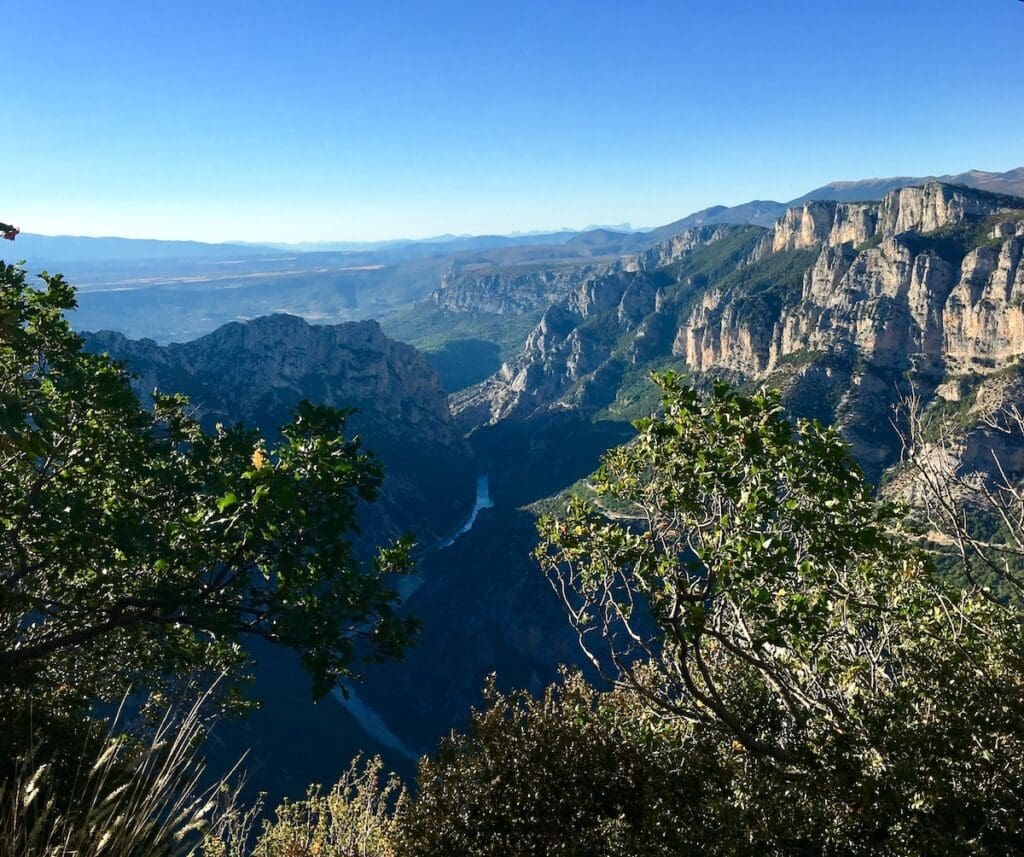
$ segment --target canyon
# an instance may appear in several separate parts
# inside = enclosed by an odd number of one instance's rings
[[[672,369],[699,386],[721,378],[741,387],[778,386],[792,415],[818,419],[840,430],[871,480],[912,496],[900,471],[902,446],[895,409],[912,386],[932,419],[954,420],[958,469],[990,470],[994,450],[1012,473],[1024,472],[1024,451],[984,422],[999,408],[1024,401],[1024,199],[1001,192],[1015,187],[1012,173],[989,190],[941,181],[883,180],[827,186],[786,207],[772,202],[705,210],[651,232],[617,235],[605,231],[567,246],[474,248],[428,264],[433,283],[396,317],[322,325],[283,313],[227,324],[189,343],[161,344],[108,331],[86,335],[87,348],[124,360],[143,399],[155,388],[187,392],[205,426],[242,419],[271,436],[301,398],[358,409],[349,423],[386,467],[381,500],[363,512],[361,548],[413,529],[420,544],[417,577],[404,582],[405,609],[423,620],[423,638],[401,663],[381,664],[359,685],[350,706],[335,698],[311,707],[298,666],[262,648],[256,686],[271,697],[266,710],[224,737],[224,747],[252,746],[272,792],[284,795],[301,783],[328,778],[325,748],[339,757],[365,747],[408,775],[415,755],[464,721],[488,674],[497,670],[502,685],[539,689],[554,678],[559,663],[583,667],[572,632],[531,557],[537,515],[557,509],[569,492],[582,489],[604,451],[632,437],[631,421],[659,407],[648,373]],[[446,383],[433,364],[441,352],[450,364],[487,354],[495,370],[447,372],[448,379],[473,378],[470,384]],[[427,353],[394,339],[405,330]],[[876,201],[862,201],[871,190],[884,191]]]

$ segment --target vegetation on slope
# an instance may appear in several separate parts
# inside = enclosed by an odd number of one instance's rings
[[[801,297],[804,275],[819,253],[815,248],[774,253],[759,261],[740,268],[719,282],[718,287],[733,300],[737,308],[736,322],[763,331],[769,331],[784,309],[797,303]]]
[[[753,226],[727,227],[726,236],[698,248],[687,254],[680,260],[667,266],[663,270],[677,281],[700,289],[733,270],[747,259],[766,233],[764,228]]]
[[[958,270],[966,256],[974,250],[986,247],[999,247],[1005,239],[991,236],[994,225],[1007,220],[1018,219],[1024,220],[1024,209],[994,215],[984,218],[964,220],[927,233],[909,232],[901,234],[897,239],[915,255],[928,251],[949,263]],[[1017,204],[1019,200],[1008,196]]]
[[[421,302],[408,309],[381,319],[382,328],[389,337],[412,344],[423,352],[440,377],[444,388],[449,393],[458,391],[481,381],[499,369],[502,363],[516,354],[539,319],[540,312],[516,315],[475,312],[452,312],[429,302]]]

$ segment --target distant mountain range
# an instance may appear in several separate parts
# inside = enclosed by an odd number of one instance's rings
[[[963,173],[921,177],[900,177],[851,181],[840,181],[829,183],[787,203],[787,207],[796,205],[806,200],[833,200],[846,202],[879,200],[889,193],[903,187],[922,185],[932,181],[984,190],[991,193],[1024,196],[1024,167],[1020,167],[1001,173],[972,170]]]
[[[24,232],[18,235],[16,247],[18,256],[31,262],[44,261],[49,264],[65,262],[86,262],[116,260],[199,259],[219,260],[281,253],[281,251],[266,245],[215,243],[181,240],[137,239],[115,237],[51,236]]]
[[[907,176],[831,182],[786,202],[755,200],[735,206],[711,206],[653,230],[632,231],[628,224],[546,232],[531,232],[508,235],[445,235],[422,239],[399,239],[377,242],[351,242],[251,243],[245,242],[215,243],[110,237],[52,236],[24,232],[18,236],[18,254],[31,264],[120,260],[202,259],[209,260],[242,259],[291,253],[324,252],[374,254],[384,263],[490,248],[560,245],[564,244],[612,253],[642,250],[691,227],[724,223],[770,226],[790,207],[806,200],[867,201],[878,200],[895,189],[936,181],[1017,196],[1024,194],[1024,166],[1001,173],[976,170],[940,176]]]
[[[661,239],[696,226],[723,224],[750,224],[769,227],[785,213],[787,209],[809,200],[831,200],[843,202],[876,201],[893,191],[905,187],[923,185],[933,181],[954,185],[960,185],[996,193],[1020,196],[1024,195],[1024,166],[1002,173],[971,170],[963,173],[940,176],[875,178],[853,181],[835,181],[815,189],[784,203],[767,200],[755,200],[732,207],[715,206],[699,211],[652,231]]]
[[[818,199],[853,201],[881,198],[895,188],[926,183],[930,177],[902,177],[828,183],[786,204],[762,199],[734,206],[714,206],[649,231],[608,228],[499,236],[439,236],[427,240],[383,242],[379,245],[337,244],[338,250],[315,244],[292,247],[238,243],[210,244],[199,242],[20,234],[16,243],[0,247],[8,260],[26,258],[30,272],[60,271],[79,288],[79,308],[72,320],[78,329],[113,328],[133,337],[150,337],[160,342],[187,341],[227,323],[284,311],[322,324],[374,318],[385,319],[408,310],[440,288],[446,289],[444,301],[451,309],[480,291],[487,276],[502,285],[491,293],[504,303],[513,297],[508,287],[515,283],[521,308],[531,310],[586,269],[586,276],[649,250],[691,229],[724,225],[772,226],[791,205]],[[1003,173],[973,171],[940,177],[945,182],[1000,193],[1024,193],[1023,167]]]

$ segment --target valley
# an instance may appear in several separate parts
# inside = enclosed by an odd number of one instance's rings
[[[1024,92],[1019,83],[1024,1],[870,3],[279,3],[54,3],[3,5],[5,137],[0,167],[0,857],[1007,857],[1024,854]]]
[[[963,467],[975,466],[998,441],[983,420],[994,408],[1022,401],[1024,340],[1024,199],[963,186],[909,179],[833,186],[836,200],[811,192],[791,207],[761,202],[738,210],[710,209],[651,232],[578,234],[548,245],[483,246],[395,262],[367,252],[335,269],[351,252],[253,260],[216,276],[190,260],[172,277],[138,269],[113,291],[98,278],[85,280],[75,324],[121,331],[86,334],[87,347],[125,361],[143,398],[153,387],[189,393],[205,426],[242,419],[272,435],[299,398],[358,408],[351,424],[386,467],[383,495],[362,521],[361,549],[410,530],[417,534],[418,574],[400,582],[404,610],[422,620],[422,637],[402,661],[378,665],[343,699],[340,692],[316,706],[301,701],[302,677],[295,663],[257,647],[256,693],[287,687],[288,717],[274,705],[244,725],[222,727],[218,754],[248,746],[272,800],[293,792],[296,783],[327,779],[360,747],[383,755],[389,766],[410,777],[416,756],[465,721],[488,675],[496,671],[500,687],[539,690],[555,679],[560,663],[585,668],[573,633],[532,557],[538,512],[558,509],[598,466],[602,453],[634,436],[630,422],[658,408],[648,373],[672,368],[704,387],[719,377],[748,390],[764,384],[781,388],[789,412],[837,426],[871,479],[899,485],[900,440],[890,421],[901,392],[912,381],[934,413],[961,407]],[[1024,466],[1017,449],[1000,447],[1009,466]],[[842,200],[884,190],[875,203]],[[282,752],[281,723],[293,724]],[[1000,185],[1015,189],[1016,171]]]

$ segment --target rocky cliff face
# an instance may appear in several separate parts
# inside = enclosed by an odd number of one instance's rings
[[[273,315],[245,323],[231,323],[193,342],[161,346],[150,340],[131,340],[109,331],[86,335],[87,348],[125,362],[137,378],[133,385],[144,399],[154,388],[188,393],[204,426],[241,420],[271,435],[288,419],[290,409],[303,399],[339,407],[355,407],[359,411],[351,420],[352,431],[362,433],[365,446],[379,454],[387,472],[382,499],[372,510],[373,522],[365,529],[367,541],[399,533],[418,520],[442,531],[453,525],[471,504],[474,491],[469,450],[455,426],[437,374],[414,347],[388,339],[375,321],[316,326],[289,315]]]
[[[476,266],[448,272],[442,279],[440,287],[432,293],[431,300],[443,308],[457,312],[476,311],[503,314],[526,313],[568,300],[577,302],[587,299],[581,295],[588,290],[602,289],[605,280],[618,274],[650,270],[671,264],[695,249],[720,239],[728,231],[726,226],[699,226],[684,230],[640,253],[625,256],[614,261],[597,264],[540,267],[531,265],[498,268]]]
[[[959,280],[942,310],[942,340],[944,353],[950,366],[965,372],[974,367],[995,368],[1021,356],[1024,339],[1024,217],[1020,221],[1000,223],[993,229],[994,237],[1002,243],[976,249],[967,256],[962,264]]]
[[[714,243],[728,236],[732,231],[728,226],[722,225],[713,226],[709,225],[689,228],[662,241],[646,251],[624,260],[622,269],[629,271],[649,271],[677,262],[695,250]]]
[[[563,402],[566,407],[588,399],[587,393],[603,380],[601,370],[613,356],[617,336],[637,327],[658,306],[659,278],[644,271],[612,274],[584,284],[560,304],[549,307],[528,339],[518,357],[502,366],[498,373],[482,383],[453,397],[453,407],[463,428],[494,423],[512,416],[525,417],[538,408],[553,404],[572,393],[574,399]]]
[[[954,376],[997,372],[1024,354],[1024,200],[933,182],[922,187],[900,188],[875,204],[810,200],[789,210],[743,257],[712,263],[704,261],[722,255],[712,242],[682,243],[678,252],[654,253],[628,273],[623,268],[583,280],[544,316],[522,353],[496,375],[455,402],[459,420],[466,425],[492,422],[552,408],[577,407],[600,409],[614,403],[623,379],[648,364],[668,361],[685,370],[782,385],[794,404],[844,428],[874,477],[898,456],[897,440],[886,427],[898,385],[911,375],[930,392]],[[714,240],[736,239],[735,227],[723,227]]]
[[[439,288],[431,294],[430,299],[444,309],[456,312],[468,312],[475,311],[502,314],[526,313],[558,302],[580,285],[608,272],[610,264],[596,264],[579,266],[571,265],[543,268],[524,266],[501,268],[473,268],[445,273]]]
[[[1019,206],[1019,200],[935,182],[931,182],[923,187],[907,187],[888,195],[883,199],[879,212],[878,230],[884,235],[893,235],[909,232],[930,233],[949,225],[980,219]]]
[[[852,351],[872,363],[898,369],[907,368],[911,356],[937,366],[942,363],[942,310],[957,275],[953,264],[930,253],[916,254],[897,237],[887,237],[876,247],[857,252],[851,245],[825,246],[812,268],[805,275],[801,304],[786,309],[779,318],[768,361],[759,369],[774,369],[786,356],[802,351]]]
[[[841,202],[810,200],[789,209],[774,227],[760,254],[818,246],[837,247],[847,244],[859,245],[875,238],[890,237],[908,232],[929,233],[951,225],[974,221],[1019,207],[1020,199],[935,182],[931,182],[921,187],[904,187],[886,195],[880,203]]]
[[[396,431],[421,426],[423,436],[444,446],[459,445],[439,380],[420,353],[413,347],[387,338],[375,320],[334,325],[311,325],[296,316],[279,314],[244,323],[229,323],[208,335],[187,343],[160,346],[151,340],[129,340],[117,333],[107,331],[87,335],[88,347],[126,361],[139,378],[134,384],[138,389],[167,388],[168,380],[189,378],[195,404],[205,420],[260,419],[276,403],[305,397],[323,404],[361,407],[369,414],[392,415]]]
[[[875,235],[878,215],[877,207],[871,204],[845,203],[811,200],[798,207],[789,208],[771,232],[770,242],[765,241],[765,248],[774,253],[812,247],[817,245],[838,246],[848,242],[862,243]]]
[[[820,256],[806,274],[800,303],[784,309],[776,324],[770,356],[764,366],[750,367],[755,372],[774,369],[784,357],[803,351],[851,351],[868,362],[891,369],[915,368],[940,373],[993,369],[1024,353],[1024,268],[1020,265],[1024,240],[1024,212],[1005,199],[931,183],[924,188],[906,188],[889,195],[876,209],[877,221],[873,234],[862,228],[872,220],[858,205],[850,218],[850,205],[839,206],[821,244]],[[797,235],[784,217],[773,238],[773,245],[786,246]],[[859,238],[875,246],[858,245]]]

